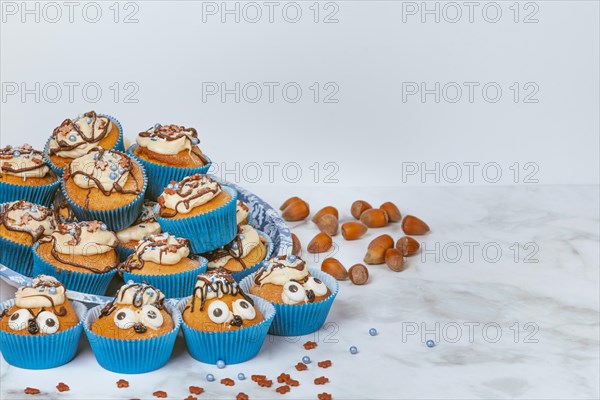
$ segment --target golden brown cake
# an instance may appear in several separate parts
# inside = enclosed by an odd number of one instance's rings
[[[165,309],[164,303],[165,297],[162,292],[149,284],[129,282],[120,288],[113,300],[106,305],[102,310],[99,317],[91,325],[91,331],[100,336],[122,340],[146,339],[163,335],[171,332],[174,328],[174,323],[171,316]]]
[[[156,124],[151,128],[138,134],[135,142],[139,145],[134,149],[134,154],[141,159],[161,165],[173,167],[188,168],[194,168],[201,167],[209,163],[198,146],[199,141],[196,129],[172,124],[168,125],[164,125]]]
[[[57,190],[53,202],[53,209],[57,222],[69,222],[78,221],[70,205],[66,200],[63,195],[61,190]]]
[[[122,207],[134,201],[142,191],[144,186],[144,179],[141,167],[127,155],[123,153],[99,148],[92,150],[88,153],[72,161],[65,170],[64,175],[66,194],[71,201],[85,209],[96,210],[109,210]]]
[[[56,224],[55,217],[51,209],[22,200],[5,204],[4,212],[0,212],[0,236],[10,241],[26,245],[31,245],[39,239],[50,236],[54,231]]]
[[[148,236],[160,234],[162,231],[160,225],[156,221],[156,217],[160,210],[158,203],[148,200],[144,200],[144,204],[140,215],[136,221],[129,227],[116,232],[117,237],[119,240],[119,245],[134,250],[138,244],[138,242]]]
[[[191,270],[199,267],[201,263],[188,257],[190,253],[189,244],[189,240],[176,237],[167,233],[163,233],[158,235],[152,235],[140,241],[135,250],[120,266],[120,270],[129,272],[133,274],[152,275],[159,275],[172,274]]]
[[[58,224],[56,229],[51,236],[40,240],[36,252],[45,261],[61,270],[74,271],[82,273],[105,273],[117,267],[118,263],[118,256],[115,250],[118,241],[114,232],[107,230],[106,225],[98,221],[83,221]]]
[[[225,269],[217,269],[198,276],[197,283],[192,296],[183,313],[183,320],[190,327],[197,330],[211,332],[218,332],[242,329],[262,322],[264,318],[260,311],[255,307],[253,301],[238,285],[230,274]]]
[[[241,200],[237,199],[236,210],[236,216],[237,224],[240,225],[246,225],[248,224],[248,220],[247,218],[249,214],[249,207],[246,203]]]
[[[226,204],[231,200],[231,196],[221,189],[220,185],[209,177],[205,175],[196,174],[187,177],[179,182],[172,181],[169,185],[158,198],[157,200],[161,207],[161,217],[174,219],[187,218],[205,213],[218,208]]]
[[[34,149],[27,143],[22,146],[16,147],[7,146],[0,149],[0,182],[3,183],[26,186],[38,186],[50,184],[58,180],[57,176],[48,166],[44,161],[42,152]]]
[[[267,251],[265,239],[261,237],[255,229],[249,225],[243,225],[238,227],[238,234],[234,240],[222,248],[203,254],[204,257],[209,261],[208,268],[211,269],[223,268],[231,272],[238,272],[251,267],[265,259]]]
[[[250,290],[250,293],[274,303],[291,305],[318,302],[327,298],[332,293],[323,282],[309,274],[306,263],[301,259],[293,255],[283,256],[273,257],[266,266],[261,267],[254,276],[254,283]]]
[[[49,335],[66,330],[78,324],[79,320],[66,295],[64,286],[53,277],[40,275],[32,280],[31,286],[20,287],[15,294],[15,305],[9,309],[0,310],[0,330],[19,335],[26,335],[30,336],[37,335],[42,336]]]
[[[65,119],[60,126],[54,129],[49,145],[48,154],[49,159],[59,168],[64,168],[74,159],[82,156],[86,154],[93,148],[97,146],[106,149],[112,149],[117,143],[121,134],[118,126],[110,118],[102,116],[98,116],[95,111],[91,111],[72,119]]]

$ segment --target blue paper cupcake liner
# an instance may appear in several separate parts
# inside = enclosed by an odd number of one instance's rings
[[[174,323],[174,329],[167,334],[157,337],[144,339],[122,340],[100,336],[91,331],[91,325],[99,316],[104,305],[97,306],[89,310],[84,326],[87,337],[97,361],[104,369],[117,373],[134,374],[149,372],[160,368],[167,363],[171,355],[181,323],[181,316],[177,308],[166,303],[165,308],[172,318]]]
[[[208,162],[205,166],[193,168],[182,168],[178,167],[161,165],[138,157],[134,154],[137,144],[132,144],[127,152],[141,164],[145,167],[149,178],[149,182],[148,189],[146,193],[146,197],[154,201],[155,201],[171,181],[180,181],[184,178],[196,174],[206,174],[210,168],[212,163],[209,157],[204,155]]]
[[[11,241],[0,236],[0,263],[25,276],[32,277],[33,261],[31,246],[18,243]]]
[[[98,116],[105,117],[109,118],[113,123],[117,125],[120,133],[117,141],[111,150],[115,150],[124,152],[124,136],[123,129],[121,123],[117,119],[112,116],[104,114],[98,114]],[[64,169],[57,166],[53,163],[49,156],[49,147],[51,138],[49,138],[46,143],[43,151],[44,159],[49,166],[59,177],[63,176]]]
[[[207,260],[202,257],[194,257],[201,263],[198,267],[191,270],[171,274],[159,275],[152,275],[138,274],[127,272],[123,272],[123,278],[125,282],[131,281],[138,283],[147,282],[156,288],[161,290],[167,298],[180,298],[190,296],[193,292],[197,280],[197,276],[206,272],[207,266]]]
[[[168,232],[176,236],[184,237],[190,240],[190,246],[192,253],[198,254],[213,250],[230,242],[234,239],[237,233],[236,209],[237,195],[237,191],[227,186],[221,185],[222,190],[231,196],[230,201],[224,205],[208,212],[190,217],[177,219],[157,217],[157,221],[160,225],[163,232]]]
[[[66,364],[75,357],[83,329],[83,325],[87,312],[86,307],[82,304],[72,301],[71,303],[80,322],[75,326],[63,331],[50,335],[24,335],[14,334],[8,331],[0,330],[0,351],[7,363],[20,368],[31,369],[47,369],[57,367]],[[5,309],[13,306],[16,300],[12,299],[0,304],[0,312]]]
[[[248,268],[235,272],[229,271],[236,282],[240,282],[242,280],[247,276],[253,273],[259,269],[262,265],[264,260],[269,260],[273,252],[273,245],[272,241],[270,237],[264,233],[257,230],[257,232],[261,237],[265,239],[266,243],[266,255],[263,261],[259,262]]]
[[[67,289],[80,292],[98,295],[104,295],[109,284],[112,279],[117,272],[116,268],[108,272],[102,273],[85,273],[73,271],[62,270],[43,259],[37,252],[37,248],[39,247],[39,243],[35,243],[32,248],[33,262],[33,277],[41,274],[53,276],[59,280]]]
[[[272,304],[256,296],[248,295],[254,300],[255,306],[263,315],[264,321],[252,326],[235,330],[222,332],[205,332],[194,329],[182,321],[182,329],[190,355],[195,359],[204,363],[215,364],[219,359],[228,364],[235,364],[247,361],[256,356],[260,350],[276,313],[275,309]],[[182,314],[191,296],[178,302],[178,309]]]
[[[316,278],[320,279],[329,289],[331,293],[329,297],[319,302],[293,305],[272,303],[276,310],[276,316],[269,331],[270,334],[280,336],[300,336],[308,334],[320,329],[326,320],[332,304],[339,290],[339,286],[337,280],[331,276],[317,269],[309,269],[310,274]],[[244,279],[239,285],[245,292],[249,293],[253,283],[254,273]]]
[[[123,246],[118,245],[116,249],[120,262],[124,262],[127,258],[128,257],[136,251],[134,250],[124,246]]]
[[[29,186],[13,184],[12,183],[0,182],[0,203],[12,202],[14,201],[23,200],[49,207],[53,203],[54,196],[60,185],[60,181],[58,178],[56,181],[45,185]]]
[[[144,199],[144,194],[147,188],[148,183],[148,179],[142,165],[140,165],[141,170],[143,175],[144,183],[142,190],[133,201],[121,207],[109,210],[87,210],[74,202],[69,197],[65,185],[65,181],[62,179],[61,190],[63,195],[71,207],[75,215],[79,221],[83,221],[96,220],[104,222],[107,226],[109,230],[116,231],[126,228],[132,225],[138,217],[142,210]]]

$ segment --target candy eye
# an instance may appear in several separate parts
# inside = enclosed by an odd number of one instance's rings
[[[218,323],[223,323],[227,322],[230,318],[230,312],[227,304],[220,300],[215,300],[209,305],[208,312],[209,317],[213,322]]]
[[[322,281],[317,278],[310,276],[304,286],[306,290],[312,290],[316,296],[324,296],[327,292],[327,287]]]
[[[284,286],[282,297],[284,301],[288,304],[293,304],[301,302],[306,299],[306,293],[304,288],[298,283],[293,281],[291,282],[287,282]]]
[[[59,327],[59,323],[58,318],[51,312],[47,311],[43,311],[37,315],[36,321],[38,325],[41,332],[45,334],[52,334],[58,331]]]
[[[159,310],[155,307],[151,305],[146,305],[142,307],[141,314],[141,321],[147,326],[151,328],[159,328],[163,323],[163,317]]]
[[[123,329],[128,329],[132,327],[136,322],[136,316],[134,311],[128,308],[124,308],[119,310],[115,314],[114,318],[114,322],[118,328]]]
[[[10,317],[8,324],[10,329],[15,331],[19,331],[25,329],[28,325],[28,321],[33,318],[33,316],[28,309],[20,309],[13,313]]]
[[[238,299],[233,302],[232,306],[234,315],[238,315],[243,319],[247,320],[251,320],[255,318],[256,312],[253,306],[246,300],[242,299]]]

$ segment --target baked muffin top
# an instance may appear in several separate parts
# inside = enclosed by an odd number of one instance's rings
[[[56,227],[56,221],[55,216],[52,210],[46,207],[22,200],[4,204],[4,209],[0,213],[0,233],[7,231],[6,234],[17,239],[26,239],[27,244],[31,244],[41,238],[50,236],[54,231]]]
[[[221,185],[206,175],[195,174],[191,176],[186,177],[179,182],[171,181],[158,198],[158,202],[162,208],[161,213],[162,217],[171,217],[180,214],[186,214],[196,207],[206,204],[219,195],[222,191]]]
[[[234,240],[221,248],[205,253],[204,256],[208,261],[208,269],[215,269],[223,267],[232,259],[242,263],[243,269],[252,266],[250,265],[245,265],[244,260],[256,247],[260,245],[261,239],[257,231],[251,225],[243,225],[238,228],[238,233]]]
[[[142,269],[147,262],[162,265],[176,265],[183,259],[188,257],[190,253],[189,244],[189,240],[184,238],[179,238],[165,232],[157,235],[151,235],[142,239],[136,247],[134,253],[130,255],[120,268],[125,271],[131,271],[135,269]]]
[[[17,147],[7,146],[0,149],[0,176],[5,174],[23,178],[24,181],[28,178],[42,178],[50,173],[50,168],[45,162],[41,151],[33,149],[33,147],[27,144]]]
[[[71,119],[66,119],[53,131],[49,145],[49,155],[55,155],[67,158],[76,158],[84,155],[97,145],[113,129],[113,123],[108,117],[98,116],[95,111],[91,111]]]
[[[138,241],[148,236],[160,234],[162,231],[160,225],[156,221],[156,217],[159,215],[160,207],[157,203],[150,200],[144,200],[142,211],[135,222],[130,226],[115,233],[121,243],[124,243],[132,241]]]
[[[183,126],[172,124],[164,125],[156,124],[145,131],[140,132],[136,138],[136,143],[140,146],[144,147],[153,152],[165,155],[175,155],[185,150],[191,151],[193,146],[197,146],[200,142],[195,128],[187,128]]]

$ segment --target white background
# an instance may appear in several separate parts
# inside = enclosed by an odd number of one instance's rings
[[[198,128],[204,150],[220,166],[216,173],[246,186],[275,184],[330,185],[418,185],[598,183],[599,135],[599,56],[598,1],[579,1],[495,2],[476,2],[471,10],[463,3],[427,2],[428,9],[439,9],[438,14],[422,14],[423,2],[359,1],[320,2],[317,23],[313,2],[275,2],[271,24],[266,4],[226,2],[229,9],[238,7],[239,13],[222,15],[223,2],[171,2],[149,1],[115,5],[111,2],[76,3],[71,17],[65,3],[3,2],[1,52],[2,103],[0,145],[28,143],[41,147],[61,120],[92,109],[118,117],[130,138],[155,122],[181,124]],[[254,82],[263,88],[261,100],[251,103],[257,92],[249,87],[236,104],[234,96],[206,95],[204,82],[225,83],[229,89]],[[434,95],[406,94],[406,82],[423,83],[431,90],[440,82],[440,101],[436,104]],[[291,81],[302,88],[300,100],[294,103],[283,98],[282,87]],[[484,98],[482,87],[491,82],[503,89],[498,102],[493,87]],[[336,103],[324,103],[324,96],[337,86]],[[271,104],[265,82],[278,82]],[[86,96],[81,89],[87,84],[103,89],[99,97],[92,86]],[[471,103],[466,81],[477,83]],[[320,84],[319,100],[314,102],[313,82]],[[135,86],[140,90],[132,97],[137,103],[124,102]],[[462,88],[462,97],[454,104],[456,84]],[[423,169],[435,169],[439,162],[438,173],[422,175]],[[71,100],[66,82],[76,86]],[[253,24],[256,14],[257,4],[263,16]],[[521,88],[515,104],[514,82]],[[266,162],[280,163],[271,167],[272,183]],[[125,24],[126,15],[139,22]],[[416,166],[418,170],[413,176],[405,173]],[[296,12],[298,8],[303,12],[295,24]]]

